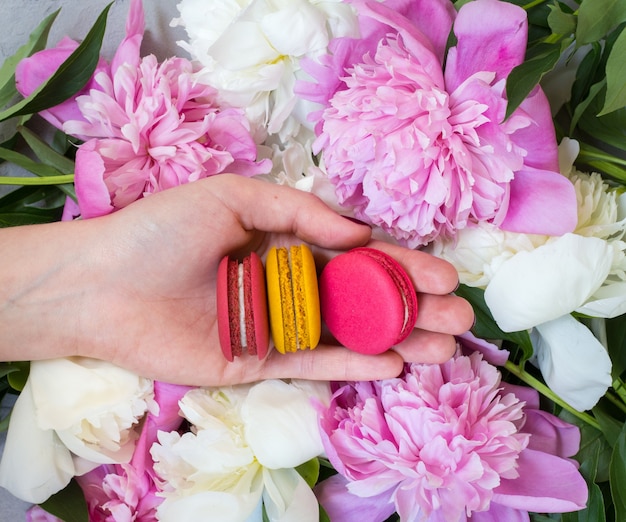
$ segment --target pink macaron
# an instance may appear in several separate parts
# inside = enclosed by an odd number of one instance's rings
[[[218,329],[221,348],[227,360],[233,361],[235,356],[240,356],[246,353],[250,355],[255,355],[262,360],[267,354],[269,346],[269,330],[265,273],[262,261],[256,253],[252,252],[241,261],[227,256],[223,258],[218,267],[217,284],[217,307]]]
[[[416,292],[408,275],[396,260],[382,251],[362,246],[337,256],[327,263],[320,275],[319,282],[321,316],[329,331],[343,346],[354,351],[365,354],[376,354],[381,353],[402,342],[413,329],[417,318],[418,306]]]

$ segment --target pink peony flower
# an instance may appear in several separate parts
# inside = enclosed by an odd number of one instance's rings
[[[86,141],[76,152],[75,184],[81,216],[87,218],[106,214],[121,208],[146,195],[226,171],[249,176],[270,172],[270,160],[256,161],[257,147],[250,133],[250,127],[242,109],[220,109],[216,102],[217,94],[213,88],[195,82],[192,62],[181,58],[171,58],[159,64],[153,54],[140,59],[139,48],[143,32],[144,18],[140,0],[133,0],[127,27],[127,36],[116,53],[109,68],[102,68],[95,74],[87,93],[65,103],[62,110],[53,111],[55,118],[66,133]],[[27,70],[38,69],[47,70],[47,55],[34,55]],[[17,77],[23,88],[34,88],[33,82],[22,81]],[[71,46],[67,45],[56,54],[70,53]]]
[[[322,413],[320,424],[326,453],[338,473],[317,487],[318,498],[332,520],[347,522],[364,520],[382,521],[396,511],[404,521],[453,522],[487,520],[529,521],[528,511],[561,512],[583,509],[587,496],[587,487],[573,460],[567,459],[578,451],[580,436],[578,429],[539,409],[539,398],[536,390],[504,384],[497,369],[485,361],[479,351],[467,356],[460,354],[442,365],[415,364],[408,366],[403,377],[383,381],[346,383],[337,390],[328,409]]]
[[[488,221],[509,230],[556,235],[571,231],[576,223],[576,200],[573,185],[559,173],[556,141],[548,101],[538,87],[506,121],[505,81],[510,71],[524,59],[527,36],[526,11],[510,3],[493,0],[479,0],[465,4],[457,14],[450,0],[353,0],[361,26],[361,39],[335,38],[329,46],[330,54],[324,55],[316,62],[304,60],[302,65],[317,83],[300,83],[297,92],[305,98],[320,103],[324,109],[309,116],[316,122],[315,152],[320,152],[339,202],[354,208],[356,216],[379,226],[410,247],[426,244],[440,236],[449,237],[472,222]],[[453,27],[457,42],[445,56],[446,42]]]

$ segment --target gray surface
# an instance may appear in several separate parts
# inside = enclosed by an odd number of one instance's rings
[[[76,40],[82,40],[104,7],[109,4],[111,0],[0,0],[0,19],[2,23],[0,34],[0,63],[13,54],[28,40],[29,35],[46,16],[61,8],[49,35],[48,46],[54,46],[65,34]],[[144,7],[146,18],[146,31],[143,44],[143,54],[154,53],[160,60],[175,55],[188,57],[174,42],[186,36],[180,28],[169,28],[170,20],[177,16],[176,0],[144,0]],[[129,0],[115,0],[109,12],[102,54],[109,59],[124,35],[125,21],[129,6]],[[28,504],[15,498],[5,490],[0,487],[0,522],[16,522],[23,521]],[[0,168],[0,174],[9,175],[18,175],[17,171],[6,166]],[[10,405],[3,403],[0,407],[3,417]],[[0,452],[4,447],[5,435],[0,433]],[[0,140],[3,135],[0,122]]]
[[[6,490],[0,487],[0,522],[14,522],[23,521],[25,518],[25,512],[31,505],[14,497]],[[0,405],[0,415],[3,419],[12,406],[14,397],[12,396],[8,396]],[[0,434],[0,452],[4,451],[5,433]]]

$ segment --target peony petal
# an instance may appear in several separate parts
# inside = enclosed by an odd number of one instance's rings
[[[78,202],[82,217],[85,219],[105,215],[110,213],[114,210],[107,187],[104,182],[103,178],[105,171],[105,167],[103,159],[97,151],[98,144],[98,140],[92,139],[80,146],[76,152],[75,185]]]
[[[5,445],[0,464],[0,485],[22,500],[34,503],[41,503],[65,487],[76,473],[70,452],[59,440],[53,430],[40,428],[38,424],[35,402],[33,397],[31,379],[29,378],[23,390],[20,394],[13,408]]]
[[[445,75],[448,92],[452,92],[465,80],[479,71],[496,71],[496,81],[506,78],[512,69],[524,61],[527,39],[527,23],[525,11],[519,7],[509,3],[495,0],[476,0],[462,6],[454,24],[454,32],[457,37],[458,44],[448,51]]]
[[[217,520],[225,522],[252,522],[249,517],[254,514],[261,498],[262,487],[246,495],[219,491],[205,491],[185,497],[165,500],[157,509],[159,522],[173,522],[206,520],[207,514],[210,513],[211,520]]]
[[[267,469],[263,470],[265,489],[263,495],[265,508],[269,519],[273,522],[319,522],[319,504],[313,492],[306,482],[295,469],[289,469],[271,470]]]
[[[514,114],[525,114],[532,121],[531,125],[516,130],[511,137],[515,144],[527,151],[533,151],[529,154],[524,158],[525,165],[535,169],[556,172],[568,172],[560,170],[559,159],[559,149],[557,145],[556,134],[548,100],[545,94],[540,88],[536,88],[521,104]]]
[[[468,348],[474,351],[480,352],[485,360],[496,366],[504,366],[509,358],[510,352],[507,350],[499,348],[498,346],[483,339],[477,337],[470,331],[469,331],[459,336],[457,336],[464,348]]]
[[[387,492],[376,496],[361,498],[349,492],[346,486],[348,482],[342,475],[336,474],[316,485],[315,492],[319,502],[329,516],[331,521],[352,522],[359,522],[377,520],[385,520],[395,512],[395,506],[391,499],[391,494]]]
[[[397,12],[392,2],[379,2],[366,0],[357,3],[360,17],[368,17],[392,28],[400,33],[404,44],[412,56],[423,68],[429,76],[434,84],[443,88],[444,82],[441,66],[441,57],[434,54],[442,49],[435,49],[432,42],[403,14]],[[374,46],[380,37],[376,36],[372,38],[370,53],[374,53]],[[389,32],[388,28],[381,26],[378,30]],[[447,35],[446,27],[443,27],[439,30]],[[409,11],[416,7],[410,6]],[[428,23],[425,18],[424,23]]]
[[[471,522],[530,522],[529,512],[524,509],[517,509],[502,505],[495,502],[491,502],[489,510],[482,512],[473,512],[471,516]]]
[[[289,3],[283,4],[280,9],[265,14],[260,21],[260,26],[269,43],[274,47],[279,54],[287,56],[292,55],[297,57],[325,49],[328,44],[328,37],[326,27],[326,17],[317,7],[307,0],[293,0]]]
[[[524,330],[567,314],[579,307],[597,290],[606,278],[611,267],[612,253],[606,242],[597,238],[566,234],[547,243],[529,252],[520,252],[503,263],[493,276],[485,291],[485,300],[499,327],[507,332]]]
[[[576,312],[594,317],[609,318],[613,318],[626,313],[626,282],[616,282],[601,287],[594,294],[591,299],[582,306],[576,309]]]
[[[125,63],[137,68],[140,62],[140,49],[143,37],[145,22],[142,0],[131,0],[129,13],[126,23],[126,35],[124,39],[120,44],[111,62],[111,74],[114,75],[118,68]]]
[[[571,461],[530,449],[526,449],[521,453],[518,461],[520,477],[516,479],[504,479],[494,492],[493,502],[521,510],[545,513],[561,513],[579,510],[585,507],[588,494],[588,488],[576,465]]]
[[[544,170],[528,170],[517,171],[514,178],[510,184],[510,198],[508,210],[503,222],[500,226],[503,230],[529,234],[538,234],[558,236],[574,230],[577,223],[577,205],[575,188],[569,179],[556,172]]]
[[[149,413],[146,418],[131,461],[131,465],[140,473],[142,473],[150,468],[152,464],[150,457],[150,448],[158,439],[157,435],[158,431],[170,432],[178,429],[182,423],[183,419],[179,412],[179,402],[191,387],[166,383],[159,381],[154,381],[154,387],[155,400],[159,407],[159,411],[156,415]]]
[[[317,422],[317,414],[312,405],[312,397],[301,389],[279,380],[263,381],[252,387],[241,409],[241,417],[245,427],[245,436],[257,459],[262,466],[272,469],[293,468],[323,453],[323,448]]]
[[[570,424],[547,412],[539,409],[531,409],[525,407],[526,419],[524,426],[524,432],[529,432],[533,435],[530,438],[528,448],[541,451],[566,458],[574,456],[580,450],[580,430],[577,426]]]
[[[546,382],[553,391],[573,407],[580,411],[591,409],[604,394],[612,382],[611,374],[612,362],[605,348],[584,325],[568,314],[560,318],[538,325],[531,333],[539,367]]]

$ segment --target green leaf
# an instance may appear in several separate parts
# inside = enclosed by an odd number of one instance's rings
[[[21,135],[40,161],[45,164],[54,167],[60,174],[69,174],[74,172],[75,164],[72,160],[61,154],[55,150],[47,143],[31,130],[23,126],[19,126],[18,131]]]
[[[604,70],[598,76],[598,71],[602,61],[603,46],[597,43],[593,43],[589,47],[577,67],[575,80],[571,90],[571,102],[574,107],[588,96],[589,90],[593,84],[599,82],[597,75],[601,80],[605,79]]]
[[[512,342],[519,346],[522,350],[523,354],[522,360],[524,361],[531,357],[533,353],[532,343],[529,335],[527,331],[515,332],[503,332],[497,325],[484,299],[484,290],[477,288],[464,285],[460,285],[455,293],[469,301],[473,308],[476,317],[476,321],[472,331],[478,337],[489,340],[499,339]]]
[[[15,366],[16,370],[12,372],[7,375],[9,385],[17,391],[21,392],[25,385],[29,375],[30,367],[30,363],[26,361],[22,362],[13,362],[12,364]]]
[[[39,506],[45,510],[59,518],[65,522],[89,522],[88,508],[82,490],[74,479],[65,488],[51,497]]]
[[[611,446],[614,446],[618,441],[623,424],[603,409],[600,405],[596,405],[592,410],[594,416],[600,425],[603,435]]]
[[[623,487],[626,483],[626,424],[624,424],[618,439],[614,447],[611,458],[610,469],[610,488],[615,510],[615,520],[626,520],[626,488]]]
[[[576,33],[576,41],[579,46],[598,41],[607,35],[611,30],[624,21],[626,21],[626,0],[583,0],[578,11],[578,21]]]
[[[602,116],[597,116],[604,98],[600,92],[592,101],[587,109],[578,121],[578,128],[590,136],[593,136],[594,141],[598,147],[600,141],[612,147],[615,147],[620,150],[626,150],[626,108],[619,109]]]
[[[607,62],[606,69],[607,91],[604,105],[598,116],[604,115],[626,106],[626,30],[622,30],[611,50]]]
[[[39,163],[25,155],[9,149],[0,148],[0,158],[10,162],[20,167],[41,177],[52,177],[62,175],[64,174],[52,166]]]
[[[18,131],[35,154],[38,159],[44,164],[49,166],[55,169],[62,174],[69,174],[74,172],[75,166],[74,161],[59,153],[28,128],[23,126],[19,126]],[[71,183],[64,185],[59,185],[59,189],[76,201],[76,196],[74,187]]]
[[[605,320],[608,350],[612,363],[612,373],[614,378],[620,376],[626,369],[626,317],[623,315],[615,318]]]
[[[0,199],[0,227],[53,222],[60,220],[66,196],[54,186],[39,187],[35,186],[27,186],[14,190]]]
[[[577,105],[574,111],[570,126],[570,135],[573,135],[580,119],[585,113],[591,104],[595,102],[597,97],[602,94],[606,84],[606,79],[603,79],[590,87],[588,96]]]
[[[54,21],[60,10],[60,9],[44,19],[30,35],[27,43],[20,47],[14,55],[6,59],[0,68],[0,107],[5,106],[17,93],[15,85],[15,70],[19,62],[26,57],[44,48],[46,44],[50,29]]]
[[[581,439],[579,450],[575,458],[581,465],[580,470],[583,475],[588,481],[597,482],[606,482],[609,478],[609,469],[612,451],[612,448],[600,430],[588,425],[569,412],[563,410],[559,413],[559,417],[571,424],[577,425],[580,429]]]
[[[54,74],[28,97],[0,113],[0,121],[16,116],[36,113],[54,106],[66,100],[74,95],[84,87],[94,73],[100,57],[100,50],[106,27],[106,17],[112,4],[109,4],[103,11],[92,28],[79,46],[59,67]]]
[[[316,484],[319,477],[320,465],[318,458],[314,458],[300,465],[295,468],[300,475],[311,488]]]
[[[12,211],[7,213],[0,212],[0,228],[37,224],[42,224],[55,222],[60,220],[62,215],[62,209],[50,209],[24,208],[26,209]]]
[[[505,120],[514,112],[530,93],[538,84],[543,76],[554,68],[561,55],[561,45],[545,44],[541,49],[540,54],[528,59],[513,69],[509,75],[506,82],[506,92],[508,101]]]
[[[561,10],[562,5],[560,2],[549,6],[550,10],[550,13],[547,18],[548,23],[553,33],[563,35],[569,35],[575,32],[577,19],[571,12],[565,12]]]

